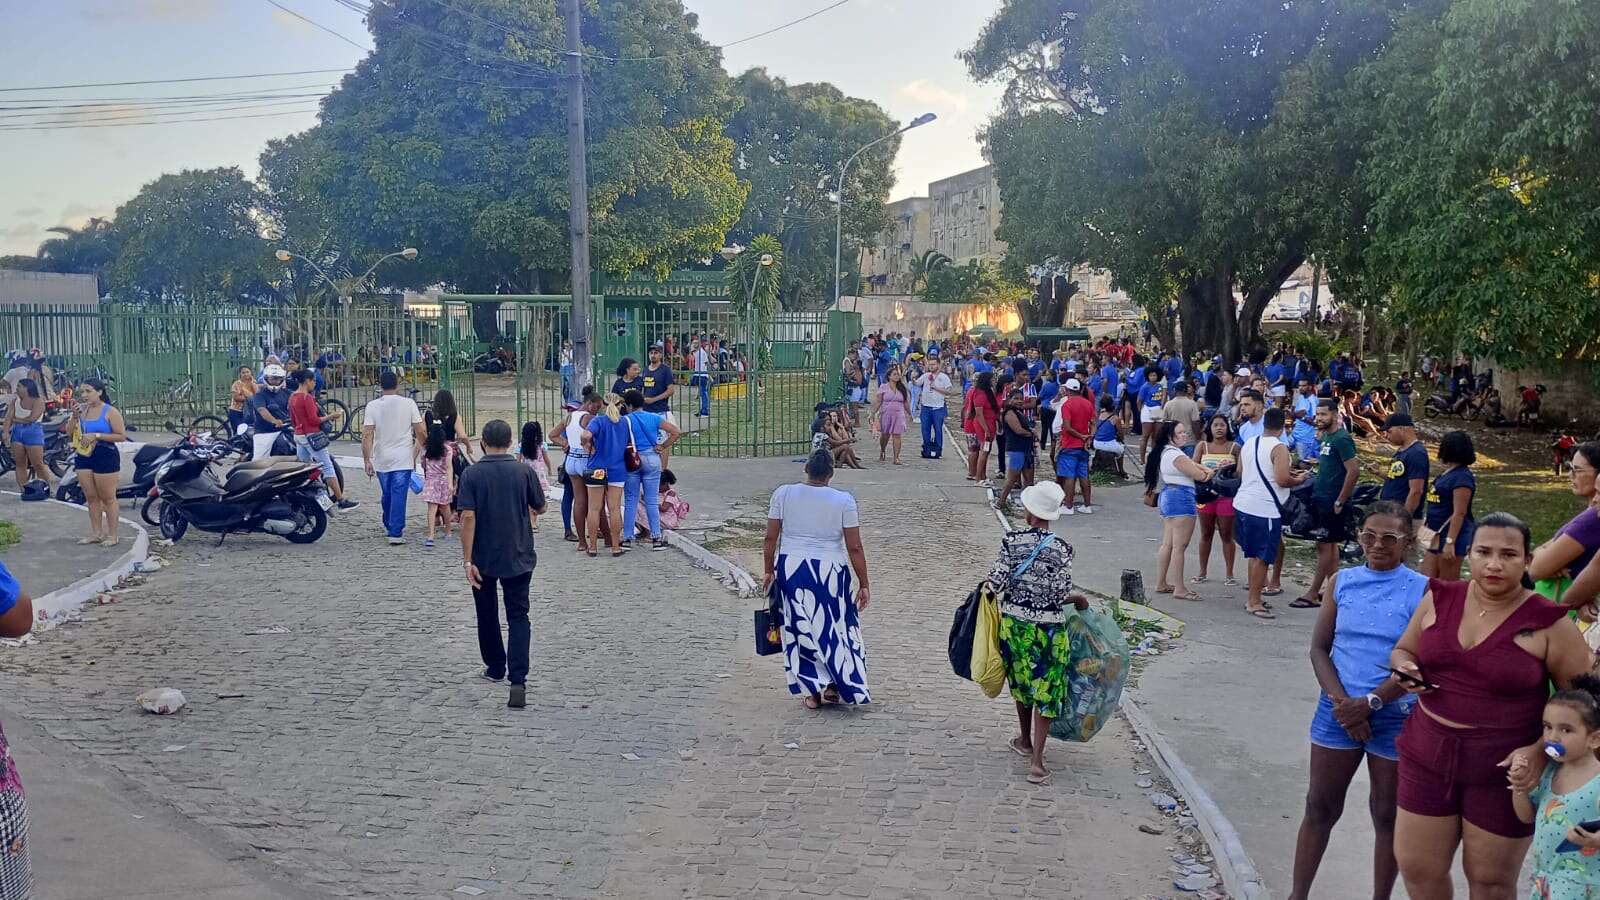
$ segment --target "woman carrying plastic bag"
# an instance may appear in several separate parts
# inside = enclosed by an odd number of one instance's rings
[[[1070,713],[1072,706],[1069,678],[1073,662],[1073,633],[1069,630],[1067,606],[1081,612],[1089,607],[1086,596],[1072,591],[1071,570],[1072,546],[1049,531],[1049,523],[1060,517],[1064,493],[1056,483],[1045,483],[1029,487],[1020,494],[1028,527],[1006,533],[989,579],[991,584],[1007,586],[1000,600],[999,646],[1020,726],[1019,736],[1009,740],[1009,748],[1029,761],[1027,780],[1035,784],[1049,784],[1050,774],[1043,764],[1044,749],[1052,721]]]

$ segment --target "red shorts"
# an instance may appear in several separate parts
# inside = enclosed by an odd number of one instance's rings
[[[1399,751],[1398,807],[1420,816],[1455,816],[1485,831],[1507,838],[1527,838],[1533,834],[1534,825],[1522,823],[1515,814],[1505,770],[1497,765],[1513,750],[1533,743],[1537,737],[1520,730],[1490,729],[1457,729],[1441,724],[1419,708],[1409,717],[1396,743]]]

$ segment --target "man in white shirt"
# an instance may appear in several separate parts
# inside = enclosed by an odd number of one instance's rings
[[[948,412],[947,397],[957,395],[951,377],[942,371],[941,361],[936,355],[927,359],[927,369],[917,380],[917,385],[921,388],[920,401],[920,417],[922,436],[922,458],[942,459],[944,437],[944,425]]]
[[[362,434],[362,450],[366,475],[379,479],[383,523],[391,546],[404,544],[403,531],[405,523],[407,497],[418,453],[426,440],[422,417],[415,401],[398,395],[398,377],[394,371],[386,368],[380,374],[381,396],[366,404]]]
[[[1235,538],[1248,563],[1247,612],[1259,618],[1272,619],[1276,617],[1262,598],[1282,593],[1281,587],[1269,586],[1269,567],[1278,566],[1281,575],[1282,553],[1282,505],[1288,498],[1290,489],[1304,482],[1308,474],[1291,468],[1292,456],[1280,439],[1285,422],[1283,409],[1271,409],[1260,415],[1258,430],[1242,445],[1239,466],[1241,484],[1235,496]],[[1253,396],[1248,402],[1258,411],[1263,402]]]
[[[691,380],[698,385],[699,397],[699,408],[696,415],[700,417],[709,416],[710,404],[710,370],[712,355],[706,344],[705,339],[701,338],[692,355],[693,366]]]

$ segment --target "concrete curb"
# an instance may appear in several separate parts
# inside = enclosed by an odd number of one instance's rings
[[[1236,830],[1172,746],[1132,699],[1125,694],[1120,705],[1124,717],[1137,735],[1150,750],[1153,759],[1184,797],[1212,851],[1224,887],[1231,895],[1242,900],[1270,900],[1258,871],[1243,848]],[[1183,623],[1157,610],[1137,604],[1124,604],[1123,608],[1135,606],[1151,612],[1166,630],[1182,633]],[[987,491],[994,514],[1004,532],[1013,527],[1003,512],[992,507],[996,492],[991,486]],[[967,456],[965,448],[959,440],[956,445],[964,460]]]
[[[148,558],[149,536],[143,525],[119,516],[119,522],[134,529],[135,536],[129,549],[110,564],[89,576],[33,599],[36,621],[31,635],[37,635],[54,628],[72,614],[78,611],[99,593],[113,589],[121,579],[133,572],[137,565]],[[74,510],[83,510],[77,505],[51,499],[46,502]],[[18,496],[17,492],[5,491],[9,495]]]

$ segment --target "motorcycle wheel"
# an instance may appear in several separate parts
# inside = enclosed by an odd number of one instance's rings
[[[335,470],[335,476],[339,483],[342,490],[348,487],[342,468],[337,459],[334,459],[333,463]]]
[[[69,456],[70,450],[65,453],[54,455],[47,454],[45,461],[47,466],[57,478],[64,477],[69,467]]]
[[[163,508],[159,496],[152,496],[146,498],[141,507],[140,517],[148,524],[159,527],[161,523],[161,515]]]
[[[1424,413],[1427,418],[1434,418],[1441,414],[1437,404],[1430,402],[1424,405]]]
[[[209,431],[215,434],[227,434],[227,423],[225,419],[212,415],[196,417],[191,426],[193,431]]]
[[[306,524],[295,531],[284,536],[289,542],[299,544],[309,544],[319,540],[326,530],[328,522],[327,514],[316,501],[302,496],[296,496],[290,500],[307,519]]]
[[[189,523],[179,513],[177,507],[173,505],[163,504],[160,512],[159,525],[162,536],[167,539],[175,542],[181,539],[186,532]]]
[[[0,446],[0,475],[3,475],[15,469],[15,464],[13,454],[9,447]],[[57,473],[59,478],[61,473]]]
[[[83,491],[80,485],[63,485],[58,486],[55,499],[59,501],[70,503],[81,506],[86,505]]]

